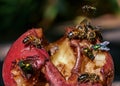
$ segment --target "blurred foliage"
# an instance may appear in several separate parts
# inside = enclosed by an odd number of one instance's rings
[[[97,9],[97,11],[94,17],[97,17],[104,14],[109,13],[114,14],[120,11],[119,7],[117,3],[117,0],[0,0],[0,32],[2,32],[0,35],[1,38],[2,36],[4,40],[6,40],[14,38],[22,33],[28,29],[32,28],[33,27],[42,27],[46,29],[48,29],[54,25],[55,23],[69,21],[75,19],[77,16],[84,15],[82,12],[82,6],[87,5],[91,5],[96,7]],[[7,36],[8,34],[9,38]],[[2,34],[5,33],[7,34]]]

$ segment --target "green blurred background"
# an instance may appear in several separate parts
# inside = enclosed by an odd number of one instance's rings
[[[98,9],[97,10],[94,16],[94,17],[98,17],[106,13],[115,14],[119,13],[119,6],[117,2],[119,2],[116,0],[0,0],[0,36],[1,42],[5,42],[14,40],[20,35],[28,29],[32,28],[33,27],[41,27],[45,29],[45,32],[47,29],[51,29],[54,26],[59,23],[70,21],[74,21],[78,16],[84,15],[82,12],[81,7],[84,5],[89,5],[94,6]],[[91,14],[90,12],[89,14]]]
[[[117,21],[118,21],[116,24],[112,23],[113,25],[113,27],[109,26],[109,24],[108,22],[106,26],[106,21],[104,24],[100,24],[106,27],[105,28],[103,31],[104,35],[104,37],[105,35],[107,40],[107,36],[108,36],[108,40],[111,40],[112,42],[110,45],[111,50],[111,54],[115,57],[113,59],[115,62],[115,80],[118,81],[120,80],[120,71],[119,67],[120,65],[118,61],[120,60],[120,56],[119,52],[120,44],[119,46],[120,41],[119,39],[116,41],[110,39],[109,37],[109,33],[113,32],[114,31],[120,32],[119,28],[120,28],[119,24],[117,24],[120,21],[118,20],[117,20],[120,15],[120,0],[0,0],[0,44],[7,44],[12,43],[23,33],[29,29],[38,27],[42,27],[45,33],[45,35],[48,39],[50,41],[54,41],[61,37],[64,33],[64,27],[66,27],[66,26],[78,23],[82,17],[82,16],[86,16],[84,12],[83,12],[81,8],[85,5],[88,5],[96,7],[97,10],[96,11],[94,14],[90,12],[88,13],[87,17],[91,18],[92,19],[94,24],[96,25],[100,23],[104,20],[104,17],[109,20],[110,18],[110,21],[115,20],[112,22]],[[1,72],[2,64],[5,55],[0,57],[1,58],[3,58],[0,62],[0,70]],[[1,79],[0,86],[4,85]],[[103,16],[107,14],[109,16]],[[108,35],[106,36],[106,32]],[[0,49],[2,49],[1,46]]]

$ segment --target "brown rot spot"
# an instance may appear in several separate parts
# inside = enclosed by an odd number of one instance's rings
[[[114,73],[113,70],[111,70],[107,73],[106,77],[109,78],[113,77]]]

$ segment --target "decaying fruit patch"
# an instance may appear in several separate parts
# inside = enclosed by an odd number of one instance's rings
[[[52,43],[48,43],[43,35],[42,29],[33,29],[29,30],[21,36],[14,42],[9,51],[4,62],[3,67],[3,78],[5,85],[6,86],[111,86],[114,76],[114,66],[113,62],[112,57],[109,52],[110,49],[106,46],[110,43],[108,41],[104,41],[100,32],[97,27],[96,27],[92,25],[87,21],[88,22],[83,22],[76,26],[68,27],[66,29],[65,35],[57,41]]]

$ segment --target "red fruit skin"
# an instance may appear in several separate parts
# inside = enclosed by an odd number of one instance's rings
[[[9,51],[5,59],[3,64],[2,75],[5,86],[16,86],[16,84],[14,80],[13,79],[11,72],[11,68],[12,62],[18,59],[25,58],[28,56],[32,56],[37,55],[40,59],[41,60],[39,64],[40,68],[42,64],[43,65],[46,59],[48,59],[48,55],[46,51],[43,49],[39,49],[35,47],[29,47],[31,46],[25,47],[25,43],[24,45],[23,40],[26,36],[31,35],[38,36],[36,37],[41,38],[42,36],[42,29],[38,29],[32,28],[34,29],[29,30],[22,35],[14,42]]]
[[[101,68],[101,73],[103,77],[104,85],[105,86],[111,86],[112,84],[112,82],[114,78],[114,63],[111,55],[109,55],[111,54],[107,52],[105,53],[106,57],[106,61],[105,65]]]
[[[45,63],[45,75],[48,80],[50,84],[50,86],[69,86],[67,85],[65,80],[57,69],[52,63],[53,62],[49,61]]]

